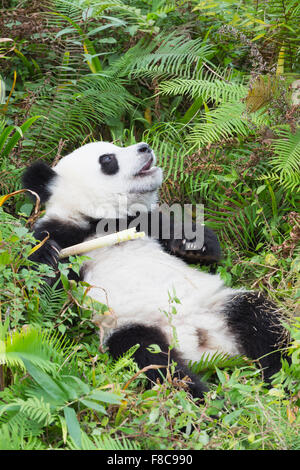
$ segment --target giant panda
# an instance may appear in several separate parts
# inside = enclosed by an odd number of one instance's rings
[[[96,300],[109,305],[115,313],[118,322],[107,335],[106,344],[113,358],[118,358],[133,346],[139,344],[134,357],[140,369],[154,364],[164,366],[159,370],[150,367],[146,373],[150,384],[156,383],[172,360],[176,363],[174,376],[182,380],[186,377],[190,393],[195,397],[201,397],[208,387],[188,369],[187,362],[199,360],[204,353],[224,352],[230,355],[242,354],[253,360],[258,360],[267,381],[281,367],[281,356],[279,348],[286,336],[275,307],[259,293],[226,287],[218,275],[198,270],[187,264],[198,262],[203,264],[218,261],[220,254],[219,243],[214,233],[205,227],[203,245],[193,251],[185,238],[175,240],[172,225],[169,240],[151,237],[151,230],[142,238],[89,252],[81,270],[80,278],[91,285],[89,295]],[[45,215],[35,224],[34,233],[36,239],[43,240],[48,232],[50,239],[31,256],[33,261],[45,263],[57,268],[59,250],[105,233],[103,220],[115,220],[116,230],[132,223],[136,214],[132,208],[137,207],[148,216],[158,204],[158,192],[163,180],[162,170],[156,164],[156,157],[151,148],[144,142],[126,147],[121,147],[105,142],[94,142],[82,146],[60,160],[53,169],[40,160],[28,167],[23,176],[23,187],[36,192],[46,207]],[[176,305],[170,320],[169,310],[171,293],[176,293]],[[176,332],[177,343],[175,348],[169,347],[174,337],[174,328]],[[154,344],[158,345],[156,352],[148,346]],[[120,197],[125,203],[120,203]]]

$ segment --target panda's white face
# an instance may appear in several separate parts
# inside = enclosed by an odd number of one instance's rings
[[[47,216],[56,215],[65,217],[80,218],[80,215],[89,216],[94,218],[122,216],[135,213],[137,204],[148,210],[157,202],[157,191],[162,182],[162,170],[155,166],[156,158],[150,147],[145,142],[122,148],[107,142],[96,142],[87,144],[61,159],[54,169],[58,176],[51,185],[52,195],[47,203]]]

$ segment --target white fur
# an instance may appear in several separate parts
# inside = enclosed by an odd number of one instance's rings
[[[175,326],[179,342],[179,348],[186,360],[198,360],[204,351],[213,352],[218,349],[235,355],[240,352],[233,336],[228,331],[223,313],[224,304],[235,291],[225,287],[219,276],[205,273],[189,267],[180,259],[164,253],[156,239],[145,238],[120,244],[116,246],[92,251],[88,255],[91,259],[85,263],[84,280],[94,286],[89,292],[90,296],[106,304],[106,300],[117,316],[118,325],[134,322],[160,326],[172,341],[172,330],[170,323]],[[54,169],[58,175],[51,188],[53,193],[46,206],[46,218],[61,218],[64,222],[68,220],[84,225],[83,215],[97,218],[120,217],[134,212],[132,205],[143,204],[148,212],[157,202],[157,191],[162,181],[162,171],[158,168],[152,168],[148,175],[141,177],[134,176],[143,166],[149,157],[138,152],[139,144],[124,149],[108,143],[98,142],[85,145],[62,159]],[[106,175],[101,172],[99,156],[107,153],[115,153],[118,160],[120,170],[114,175]],[[208,340],[204,348],[200,346],[196,330],[200,328],[206,331]],[[175,293],[181,303],[170,303],[169,296]],[[166,315],[174,305],[177,314]]]

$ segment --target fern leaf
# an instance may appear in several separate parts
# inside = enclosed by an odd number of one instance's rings
[[[247,91],[246,87],[241,84],[230,83],[217,79],[212,80],[206,79],[186,79],[178,78],[160,83],[159,87],[160,93],[167,95],[187,95],[194,99],[200,97],[202,97],[204,101],[213,100],[216,102],[232,101],[234,100],[239,101],[244,97]]]
[[[67,298],[66,292],[62,289],[59,289],[52,285],[52,287],[45,283],[39,297],[40,303],[39,313],[43,321],[51,320],[53,321],[59,314],[62,310],[66,302]]]
[[[300,156],[300,127],[294,134],[289,131],[283,130],[280,133],[280,138],[274,141],[272,145],[274,152],[274,156],[271,160],[272,165],[274,166],[275,170],[285,175],[290,174],[297,171],[299,176]]]
[[[201,357],[199,361],[194,362],[190,362],[189,366],[193,372],[197,374],[205,372],[210,370],[214,371],[216,367],[219,368],[231,368],[244,366],[247,363],[244,357],[239,355],[233,356],[227,353],[217,351],[212,354],[209,352],[204,352]]]
[[[278,86],[278,81],[277,77],[273,77],[269,76],[264,77],[260,75],[261,76],[257,77],[251,88],[249,89],[248,94],[245,100],[246,102],[247,108],[250,112],[254,112],[258,110],[263,107],[272,100]]]
[[[203,60],[208,61],[212,50],[211,46],[209,46],[200,39],[191,40],[184,36],[177,36],[173,33],[166,38],[159,35],[155,40],[148,41],[142,40],[135,46],[128,51],[119,61],[114,64],[114,69],[119,70],[120,75],[133,77],[144,76],[150,77],[169,76],[193,77],[198,73],[199,67]]]
[[[73,80],[72,83],[64,84],[62,88],[58,86],[57,81],[53,78],[53,87],[49,87],[48,92],[37,101],[39,102],[32,107],[33,114],[38,110],[46,116],[44,122],[36,125],[33,131],[33,137],[42,144],[34,151],[40,154],[49,154],[54,156],[60,139],[67,140],[75,145],[80,145],[86,138],[87,134],[92,132],[95,126],[105,122],[112,117],[119,118],[123,113],[132,109],[132,104],[138,101],[125,89],[124,82],[116,78],[112,80],[109,76],[101,74],[88,74],[83,76],[78,80]]]
[[[271,165],[275,171],[270,171],[264,175],[260,176],[258,180],[268,180],[275,183],[286,190],[299,192],[300,184],[300,129],[297,129],[295,133],[282,129],[279,134],[280,137],[272,142],[272,146],[274,153],[273,157],[269,160]]]
[[[40,450],[45,448],[45,445],[35,436],[27,432],[27,431],[22,425],[16,424],[13,425],[9,424],[3,424],[0,428],[0,450],[14,450],[12,451],[21,450]]]
[[[38,365],[42,370],[53,371],[56,369],[56,364],[50,361],[58,355],[61,349],[65,346],[64,341],[59,340],[58,335],[53,335],[46,331],[42,332],[39,328],[29,327],[20,331],[15,331],[8,333],[4,336],[5,325],[0,325],[0,331],[2,339],[0,342],[0,364],[5,364],[11,367],[16,366],[25,369],[24,361],[28,361],[33,364]]]
[[[38,436],[41,434],[44,423],[53,421],[52,416],[50,416],[50,412],[45,412],[45,404],[43,404],[43,412],[39,411],[35,412],[34,408],[29,407],[25,412],[21,411],[22,406],[26,407],[26,400],[19,398],[15,398],[8,404],[0,405],[0,436],[2,427],[6,426],[10,430],[18,430],[18,434],[23,437]],[[32,417],[33,413],[40,417],[43,413],[43,417],[38,421]],[[40,403],[35,402],[39,409],[41,408]]]
[[[82,441],[81,439],[81,450],[106,450],[125,451],[129,451],[140,450],[140,445],[134,441],[130,441],[129,439],[124,438],[118,439],[120,438],[114,438],[108,435],[104,435],[100,437],[98,436],[89,436],[83,432],[81,434]],[[78,449],[78,447],[74,444],[73,440],[70,444],[71,449]]]
[[[259,128],[266,124],[266,115],[258,113],[247,114],[245,103],[233,101],[235,102],[231,102],[223,103],[215,109],[208,111],[202,119],[200,124],[196,124],[187,139],[188,142],[193,143],[200,147],[223,139],[227,139],[236,135],[247,137],[249,135]]]
[[[257,179],[260,180],[268,180],[271,184],[271,182],[275,184],[279,187],[282,188],[287,191],[292,191],[299,192],[300,190],[300,174],[299,172],[291,173],[287,173],[283,172],[279,173],[273,172],[269,172],[264,175],[259,176]]]
[[[37,397],[33,397],[26,400],[19,401],[20,407],[20,412],[21,412],[30,419],[35,421],[43,426],[49,424],[53,421],[54,417],[52,415],[50,408],[50,404],[44,401],[43,397],[39,398]]]

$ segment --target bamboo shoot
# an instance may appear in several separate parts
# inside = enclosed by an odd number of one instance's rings
[[[105,247],[112,246],[119,243],[144,237],[146,233],[142,232],[136,232],[136,228],[135,227],[128,229],[124,230],[101,237],[90,240],[65,248],[61,250],[59,255],[60,259],[65,258],[69,256],[76,255],[80,255],[88,252],[92,250]]]

